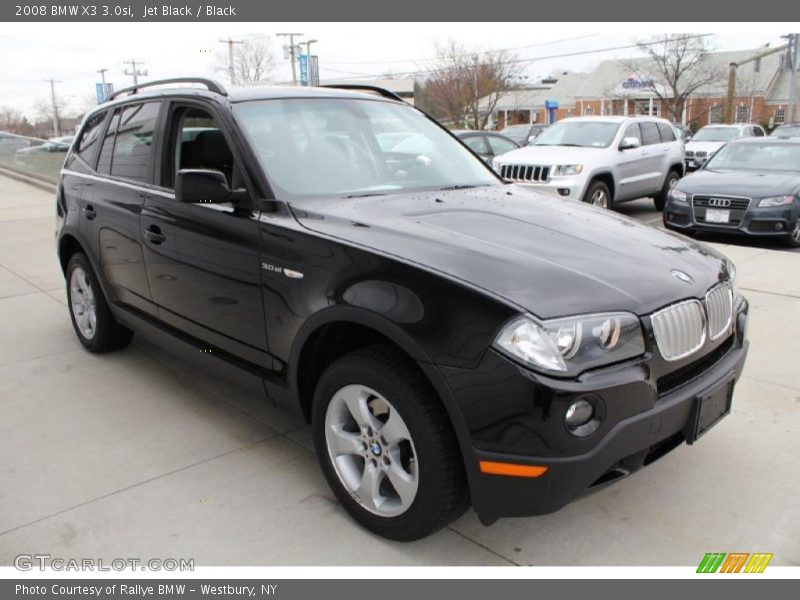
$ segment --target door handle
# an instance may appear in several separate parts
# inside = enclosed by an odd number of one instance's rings
[[[161,232],[160,228],[156,225],[151,225],[146,229],[144,231],[144,237],[151,243],[156,245],[160,244],[166,240],[166,236]]]
[[[85,215],[87,220],[91,220],[95,219],[96,215],[96,211],[94,209],[92,205],[88,205],[83,208],[83,211]]]

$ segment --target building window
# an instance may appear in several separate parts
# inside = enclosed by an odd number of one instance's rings
[[[592,106],[585,106],[584,109],[584,115],[589,116],[595,115],[594,114],[594,107]]]
[[[775,110],[774,117],[773,121],[775,125],[782,125],[785,121],[785,117],[786,113],[785,108],[782,107]]]
[[[711,108],[709,112],[709,124],[716,124],[722,122],[722,107],[718,105]]]
[[[749,113],[748,107],[742,103],[741,105],[737,106],[736,113],[736,123],[744,123],[748,121]]]
[[[660,102],[654,100],[652,106],[652,114],[650,111],[650,100],[645,100],[641,101],[636,101],[636,115],[651,116],[656,117],[660,116]]]

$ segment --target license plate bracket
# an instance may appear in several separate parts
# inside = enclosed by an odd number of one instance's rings
[[[706,210],[705,221],[711,223],[723,223],[727,224],[730,220],[730,210],[726,209],[712,209],[710,208]]]
[[[695,397],[692,410],[685,434],[687,443],[692,444],[720,421],[724,417],[730,413],[735,382],[735,376],[731,375],[711,389]]]

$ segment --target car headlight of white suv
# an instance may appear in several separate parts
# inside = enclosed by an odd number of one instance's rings
[[[558,165],[554,166],[550,176],[572,176],[577,175],[581,173],[583,169],[583,164],[570,164],[568,165]]]
[[[635,357],[645,353],[644,340],[639,318],[635,314],[624,312],[582,315],[543,321],[526,315],[516,318],[503,327],[494,341],[494,347],[508,356],[533,368],[559,375],[576,375],[587,369],[597,367]]]

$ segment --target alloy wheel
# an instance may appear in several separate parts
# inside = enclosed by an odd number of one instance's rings
[[[608,208],[608,197],[603,189],[598,189],[594,191],[591,197],[591,204],[598,207],[604,208]]]
[[[97,323],[97,312],[96,303],[93,291],[86,272],[81,267],[77,267],[72,270],[70,278],[70,303],[77,327],[80,332],[87,340],[91,340],[95,335]]]
[[[417,494],[419,483],[419,468],[416,450],[408,428],[402,417],[388,400],[377,392],[363,385],[347,385],[337,391],[328,404],[325,417],[325,440],[331,463],[341,483],[353,498],[366,510],[381,517],[394,517],[402,514],[410,508]]]

